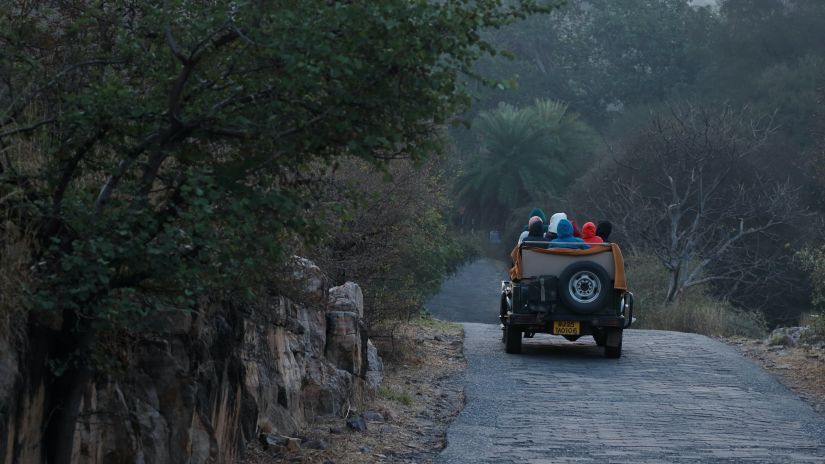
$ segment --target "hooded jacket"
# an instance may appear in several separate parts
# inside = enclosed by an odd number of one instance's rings
[[[581,237],[581,233],[577,225],[575,220],[568,220],[570,221],[573,228],[573,236],[576,237]]]
[[[567,220],[567,215],[561,211],[560,213],[556,213],[552,215],[550,219],[548,231],[557,234],[557,226],[561,220]]]
[[[582,227],[582,239],[587,243],[602,243],[604,242],[601,237],[596,234],[596,225],[592,222],[586,222]]]
[[[532,219],[533,217],[537,217],[541,220],[544,225],[544,231],[546,232],[548,228],[546,217],[544,212],[539,208],[533,208],[528,216],[529,219]],[[529,226],[529,220],[527,225],[525,225],[523,231],[527,233]],[[525,234],[522,234],[519,240],[519,244],[522,241]]]
[[[519,237],[518,242],[520,244],[524,241],[529,234],[528,230],[529,232],[530,228],[532,228],[534,223],[544,223],[539,216],[532,216],[528,222],[528,224],[525,228],[525,230],[521,233]],[[542,225],[542,236],[547,226]]]
[[[523,241],[532,242],[549,242],[549,239],[544,237],[544,224],[540,221],[536,221],[531,223],[529,227],[528,234]]]
[[[560,248],[583,249],[589,249],[590,247],[580,238],[573,236],[573,228],[571,223],[566,218],[559,221],[557,228],[558,237],[550,242],[550,248]]]
[[[609,242],[609,237],[612,231],[612,224],[608,221],[600,221],[596,229],[596,235],[602,238],[604,242]]]

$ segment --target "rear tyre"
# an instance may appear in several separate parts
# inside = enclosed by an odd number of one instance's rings
[[[558,295],[564,306],[579,314],[590,314],[605,307],[609,300],[612,290],[612,286],[609,275],[605,269],[597,263],[590,261],[578,261],[571,264],[564,269],[558,278]]]
[[[622,346],[623,330],[618,330],[611,333],[606,334],[605,347],[605,352],[604,354],[606,358],[611,358],[616,359],[621,357],[622,351]]]
[[[505,333],[505,349],[506,353],[511,354],[520,354],[522,346],[522,331],[516,328],[511,325],[507,324],[504,329]]]

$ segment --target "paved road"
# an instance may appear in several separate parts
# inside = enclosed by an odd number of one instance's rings
[[[724,344],[703,336],[672,332],[631,330],[625,333],[622,359],[606,359],[588,336],[573,344],[559,337],[540,335],[525,341],[523,355],[505,355],[496,324],[465,323],[465,353],[468,363],[465,381],[466,407],[448,430],[448,446],[435,462],[448,463],[660,463],[727,462],[825,463],[825,420],[760,368]],[[444,302],[461,300],[453,295],[430,308],[435,314],[461,320],[460,307],[446,308]],[[490,269],[476,276],[466,268],[457,274],[485,280]],[[456,291],[447,284],[441,292]]]
[[[508,279],[507,274],[508,266],[503,262],[485,258],[466,265],[462,267],[442,284],[441,291],[425,303],[425,307],[442,319],[463,322],[475,322],[498,323],[500,296],[500,280]]]

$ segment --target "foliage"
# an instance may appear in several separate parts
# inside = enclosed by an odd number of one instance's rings
[[[825,308],[825,247],[809,248],[799,251],[796,256],[811,281],[813,288],[812,300],[813,304],[821,308]]]
[[[801,325],[808,327],[800,334],[800,340],[806,343],[810,343],[811,344],[819,342],[825,342],[825,314],[821,313],[817,314],[809,314],[800,321]]]
[[[468,100],[457,79],[477,57],[493,49],[476,34],[482,28],[500,26],[541,8],[529,0],[499,7],[498,2],[464,3],[396,2],[326,4],[241,1],[193,2],[116,2],[101,4],[81,0],[59,3],[15,4],[11,14],[0,17],[0,78],[0,141],[6,148],[1,195],[24,197],[29,223],[39,227],[43,250],[37,270],[41,282],[35,299],[40,309],[82,313],[82,319],[107,326],[139,330],[148,313],[162,307],[192,307],[193,297],[209,286],[219,287],[257,276],[254,269],[284,254],[289,238],[318,239],[322,218],[305,214],[315,195],[313,185],[341,156],[358,157],[379,168],[396,156],[422,160],[437,147],[433,132]],[[23,172],[25,146],[35,141],[43,163],[33,172]]]
[[[550,15],[531,18],[523,24],[491,32],[491,39],[518,57],[513,61],[498,57],[482,60],[478,69],[505,78],[517,78],[518,88],[514,90],[479,89],[483,108],[502,100],[518,105],[527,103],[535,97],[560,99],[568,102],[589,121],[599,125],[626,107],[654,102],[684,90],[691,85],[703,68],[713,20],[711,9],[691,7],[686,0],[629,0],[618,2],[610,0],[596,0],[585,2],[573,2]]]
[[[354,159],[344,160],[327,185],[324,202],[328,205],[348,205],[349,214],[337,215],[330,211],[325,225],[331,233],[328,240],[308,253],[336,283],[351,280],[359,283],[365,290],[365,315],[369,324],[390,319],[406,320],[417,315],[425,298],[438,290],[442,279],[461,262],[473,255],[474,251],[467,242],[461,241],[446,225],[445,214],[450,205],[445,194],[441,160],[436,158],[418,167],[407,161],[393,161],[386,168],[392,180],[387,182],[372,174],[367,163]]]
[[[512,208],[531,202],[559,196],[564,193],[575,172],[583,169],[591,158],[596,147],[596,133],[574,113],[569,112],[566,104],[548,100],[538,100],[531,106],[521,109],[502,103],[496,110],[481,113],[473,123],[473,129],[478,135],[480,143],[480,152],[469,160],[464,170],[456,180],[457,202],[483,224],[498,224],[509,215]]]
[[[462,80],[478,57],[496,52],[479,34],[482,29],[499,27],[547,8],[531,0],[460,2],[400,1],[364,2],[298,2],[238,0],[111,1],[71,0],[58,2],[12,1],[0,16],[0,192],[4,213],[21,219],[21,230],[36,230],[32,299],[37,313],[63,317],[49,356],[77,359],[55,383],[54,412],[46,431],[50,462],[69,462],[76,416],[85,384],[93,378],[100,331],[152,332],[169,330],[164,314],[197,309],[196,302],[205,291],[219,293],[240,287],[253,288],[270,277],[259,269],[274,268],[296,242],[317,243],[325,234],[323,215],[315,214],[321,182],[342,159],[359,158],[374,168],[383,169],[396,157],[422,161],[440,147],[435,133],[469,102]],[[416,225],[438,234],[439,214],[428,211]],[[415,268],[401,279],[413,280],[429,276],[432,270]],[[424,248],[425,259],[440,259],[442,253]]]
[[[634,327],[648,329],[669,330],[690,332],[713,336],[743,336],[757,338],[764,336],[767,331],[767,324],[762,314],[757,311],[745,311],[736,308],[728,302],[716,298],[711,295],[707,286],[699,286],[682,293],[677,301],[668,306],[663,304],[667,288],[667,275],[661,272],[661,265],[655,256],[631,254],[626,256],[627,272],[630,286],[634,293],[635,299],[634,315],[638,320]]]
[[[732,299],[769,281],[781,278],[781,274],[770,272],[777,259],[770,248],[759,247],[760,242],[772,243],[778,240],[778,233],[801,217],[796,190],[786,183],[772,179],[770,171],[761,168],[751,162],[771,133],[770,122],[753,116],[748,112],[725,108],[720,111],[688,106],[657,115],[646,130],[635,135],[618,148],[617,165],[607,168],[587,196],[600,217],[612,217],[632,247],[655,254],[670,277],[665,301],[673,302],[680,293],[693,286],[703,284],[718,285],[726,299]]]

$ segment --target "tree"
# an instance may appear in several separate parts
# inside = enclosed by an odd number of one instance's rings
[[[258,282],[261,268],[285,255],[290,239],[317,239],[321,218],[310,214],[318,182],[342,156],[360,157],[379,168],[392,158],[424,159],[437,145],[432,134],[469,100],[459,80],[478,57],[494,49],[478,35],[481,29],[503,25],[545,8],[533,1],[501,2],[261,2],[253,0],[95,1],[13,2],[0,17],[0,149],[4,157],[0,171],[0,197],[20,200],[3,204],[38,230],[40,252],[34,258],[37,284],[31,291],[36,313],[55,314],[63,320],[47,355],[54,365],[53,406],[45,435],[51,463],[68,463],[81,395],[99,366],[93,360],[108,359],[97,339],[102,331],[125,331],[136,337],[153,328],[163,330],[162,317],[170,311],[197,311],[197,297]]]
[[[480,152],[469,160],[465,169],[456,181],[456,190],[459,204],[467,207],[467,212],[483,223],[495,224],[509,217],[511,210],[528,202],[546,199],[560,194],[573,182],[575,172],[582,170],[595,151],[596,133],[574,113],[569,112],[566,104],[547,100],[537,100],[533,106],[521,109],[502,103],[496,111],[483,112],[474,120],[473,129],[479,138]]]
[[[555,98],[568,102],[590,122],[598,127],[625,108],[635,105],[652,103],[689,88],[706,65],[709,39],[718,19],[709,8],[697,8],[685,0],[593,0],[585,2],[572,2],[550,15],[536,16],[517,26],[491,32],[491,39],[516,56],[515,61],[498,56],[485,59],[479,62],[479,68],[502,78],[516,78],[519,86],[514,90],[480,89],[489,106],[503,100],[516,105],[526,104],[535,98]]]
[[[774,255],[759,244],[777,239],[775,233],[801,215],[797,207],[797,192],[791,185],[770,181],[764,172],[749,164],[749,159],[759,151],[773,130],[769,119],[753,119],[747,111],[735,111],[729,108],[717,111],[689,106],[656,116],[650,128],[635,136],[620,149],[615,163],[602,179],[604,190],[593,194],[600,202],[592,206],[605,217],[615,218],[626,241],[633,247],[654,253],[670,275],[666,301],[671,303],[684,289],[703,284],[720,284],[728,296],[758,286],[777,277]]]

